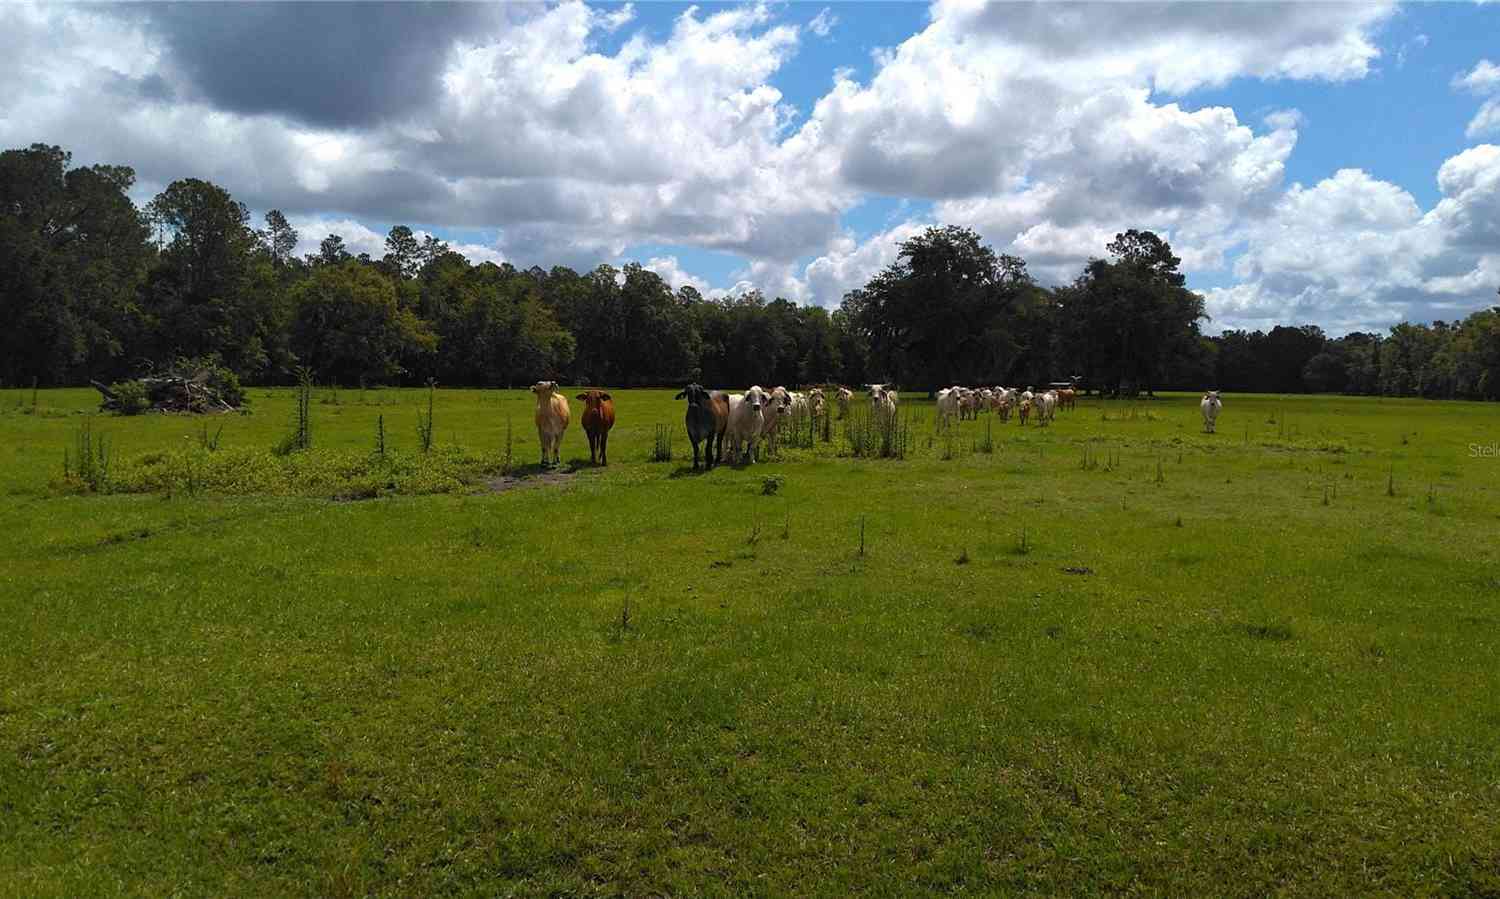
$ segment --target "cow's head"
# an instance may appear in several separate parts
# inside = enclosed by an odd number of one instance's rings
[[[577,399],[584,402],[586,408],[596,408],[601,406],[604,401],[613,401],[610,394],[596,389],[592,389],[578,395]]]
[[[550,396],[557,390],[557,385],[555,381],[539,381],[529,389],[540,398],[545,398]]]
[[[872,403],[879,403],[885,397],[886,388],[886,384],[869,384],[867,387]]]
[[[1216,390],[1208,391],[1205,399],[1219,400],[1219,391]]]
[[[680,400],[686,398],[689,406],[700,405],[704,405],[707,403],[708,395],[707,391],[698,383],[691,383],[673,398]]]
[[[760,412],[769,402],[767,393],[760,386],[753,386],[744,393],[744,401],[752,411]]]
[[[792,402],[791,394],[783,387],[779,386],[772,389],[770,394],[769,401],[772,407],[780,414],[789,414]]]

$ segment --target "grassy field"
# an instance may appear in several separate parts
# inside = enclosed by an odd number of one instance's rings
[[[1476,404],[1227,395],[1217,435],[1203,435],[1194,396],[1131,404],[1085,400],[1044,431],[983,419],[932,441],[932,407],[911,397],[915,451],[904,461],[841,457],[839,438],[764,465],[694,475],[672,391],[619,391],[609,469],[589,469],[577,402],[562,452],[578,473],[496,491],[492,472],[451,492],[342,502],[327,495],[69,494],[56,487],[94,392],[0,391],[0,396],[0,895],[786,895],[1139,892],[1190,895],[1500,895],[1500,460],[1470,448],[1500,442],[1500,408]],[[426,391],[317,391],[312,408],[315,450],[368,454],[382,414],[393,451],[413,454]],[[535,463],[538,444],[525,391],[438,391],[434,448],[494,461],[512,418],[517,461]],[[94,417],[120,471],[144,455],[198,446],[200,419]],[[223,452],[268,449],[286,433],[293,394],[253,389],[251,415],[213,418]],[[673,462],[648,462],[657,423],[678,426]],[[974,451],[989,427],[994,452]]]

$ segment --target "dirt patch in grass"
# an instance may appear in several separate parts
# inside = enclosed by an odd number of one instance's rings
[[[560,486],[570,482],[576,477],[576,471],[564,469],[552,471],[541,471],[513,474],[490,479],[485,482],[487,492],[500,493],[519,488],[545,486]]]

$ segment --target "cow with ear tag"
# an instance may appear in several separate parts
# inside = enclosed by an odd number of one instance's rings
[[[611,394],[596,389],[592,389],[578,395],[577,399],[584,402],[585,408],[582,418],[582,424],[589,441],[591,464],[607,465],[607,445],[609,433],[615,422],[614,409]]]
[[[571,413],[566,396],[558,392],[556,381],[541,381],[530,388],[537,398],[535,420],[541,445],[541,466],[560,464],[560,442],[570,422]]]

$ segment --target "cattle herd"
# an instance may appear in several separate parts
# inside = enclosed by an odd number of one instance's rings
[[[777,386],[769,391],[754,385],[741,394],[709,390],[696,383],[687,385],[674,399],[686,400],[686,428],[694,453],[693,469],[710,468],[727,458],[732,462],[753,463],[759,442],[763,441],[774,454],[782,425],[798,412],[818,418],[830,412],[823,388],[800,392]],[[1053,388],[1039,393],[1031,389],[952,386],[936,392],[937,426],[948,427],[954,420],[977,419],[981,413],[992,412],[1004,423],[1014,415],[1023,427],[1034,420],[1036,426],[1045,427],[1054,421],[1057,409],[1074,410],[1078,391],[1072,388]],[[554,381],[540,381],[531,388],[537,399],[535,419],[540,441],[542,466],[560,464],[559,447],[571,417],[569,403]],[[607,438],[616,418],[611,394],[593,388],[576,397],[585,404],[583,426],[589,439],[591,463],[607,465]],[[871,412],[877,422],[893,421],[899,404],[899,389],[886,384],[868,384],[867,389]],[[1200,401],[1205,433],[1213,433],[1222,404],[1218,391],[1208,391]],[[848,415],[854,395],[847,387],[838,387],[833,398],[840,420]]]

